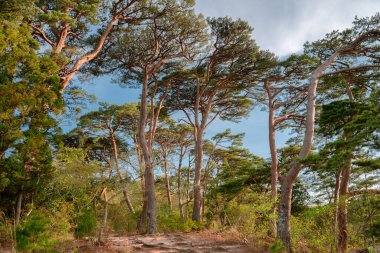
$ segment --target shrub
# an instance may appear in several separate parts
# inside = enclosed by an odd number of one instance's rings
[[[114,231],[122,234],[129,233],[136,231],[137,223],[138,217],[139,219],[140,212],[136,212],[135,214],[131,213],[124,203],[121,205],[109,205],[108,210],[108,223],[109,225]],[[101,212],[102,214],[103,216],[103,212]],[[103,217],[100,218],[103,219]]]
[[[242,201],[239,201],[243,203],[238,203],[236,199],[234,199],[228,203],[225,213],[227,219],[231,226],[235,226],[239,233],[241,238],[245,241],[251,244],[256,248],[269,246],[267,242],[268,242],[268,233],[270,229],[272,203],[265,194],[261,194],[255,193],[251,193]]]
[[[78,223],[76,232],[76,236],[79,238],[86,236],[94,236],[96,233],[97,222],[96,217],[93,210],[89,209],[88,210],[84,210],[78,219]]]
[[[171,210],[168,208],[160,208],[159,210],[158,208],[157,219],[157,230],[160,232],[167,232],[182,231],[183,229],[183,225],[180,216],[179,212],[176,210]]]
[[[269,251],[270,249],[270,253],[286,253],[286,248],[282,242],[283,241],[277,240],[270,246]]]
[[[181,231],[186,232],[190,232],[196,230],[200,230],[204,229],[204,224],[200,222],[194,221],[191,219],[189,219],[182,223]]]
[[[333,205],[324,205],[326,206],[316,207],[310,208],[299,216],[297,217],[291,216],[291,232],[293,248],[296,249],[296,252],[329,252],[331,248],[334,243],[334,234],[332,220],[333,222],[334,209]]]
[[[24,218],[20,226],[16,230],[17,250],[23,250],[29,252],[33,251],[38,252],[54,252],[53,247],[56,242],[52,237],[52,232],[49,227],[50,220],[42,212],[38,211],[34,211],[30,216]]]
[[[12,246],[13,246],[14,242],[14,236],[12,220],[5,216],[6,215],[2,212],[0,212],[0,245],[3,246],[4,244],[8,244]]]

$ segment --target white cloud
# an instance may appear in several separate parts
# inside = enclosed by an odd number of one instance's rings
[[[240,18],[249,22],[254,29],[253,36],[261,48],[270,50],[281,56],[296,52],[302,50],[302,45],[308,40],[312,41],[322,37],[327,33],[337,29],[348,28],[356,15],[360,17],[371,16],[380,10],[380,0],[321,0],[317,1],[313,0],[198,0],[196,7],[197,11],[202,13],[206,16],[216,17],[217,16],[230,16],[234,18]]]

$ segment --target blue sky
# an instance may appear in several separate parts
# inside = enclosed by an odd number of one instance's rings
[[[275,0],[198,0],[195,8],[198,13],[202,13],[206,17],[229,16],[246,20],[254,28],[253,37],[262,49],[268,49],[281,57],[301,51],[303,43],[321,38],[327,33],[337,29],[343,29],[350,26],[352,21],[356,15],[360,17],[370,16],[380,9],[380,0],[374,0]],[[217,121],[210,125],[205,137],[209,137],[230,127],[234,133],[245,132],[244,144],[253,154],[269,158],[269,147],[267,137],[267,113],[257,108],[251,112],[250,116],[237,124],[228,122]],[[139,93],[138,89],[121,88],[118,84],[112,82],[112,76],[105,76],[81,85],[88,93],[96,95],[98,101],[120,104],[138,101]],[[283,146],[289,134],[285,133],[277,133],[277,147]]]

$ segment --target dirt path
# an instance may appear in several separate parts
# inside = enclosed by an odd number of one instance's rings
[[[237,253],[246,253],[251,252],[247,246],[235,240],[226,240],[222,237],[217,235],[205,232],[198,233],[181,233],[163,234],[152,236],[145,236],[137,235],[125,237],[126,236],[110,236],[107,241],[106,245],[99,247],[79,247],[80,252],[90,253],[94,252],[115,253],[138,253],[142,252],[155,253],[172,253],[176,252],[191,253]]]

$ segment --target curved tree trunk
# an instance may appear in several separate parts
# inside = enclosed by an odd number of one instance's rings
[[[281,184],[281,191],[278,222],[278,230],[277,228],[278,237],[283,243],[289,252],[292,252],[290,236],[290,226],[291,204],[293,186],[298,174],[302,168],[302,164],[295,160],[290,165],[290,169],[286,175],[282,177]],[[338,51],[332,55],[323,63],[319,67],[313,71],[308,89],[307,111],[306,114],[305,133],[302,147],[297,159],[303,159],[307,157],[311,149],[314,135],[315,121],[316,97],[316,92],[319,80],[324,71],[336,60],[339,55],[339,51]]]
[[[118,154],[117,145],[114,133],[111,129],[111,137],[113,148],[114,154],[114,158],[116,166],[119,179],[120,183],[123,180],[119,163]],[[123,192],[124,197],[124,201],[126,202],[129,209],[132,213],[135,213],[135,211],[129,197],[126,189],[124,189]]]

